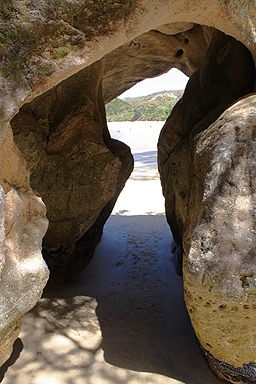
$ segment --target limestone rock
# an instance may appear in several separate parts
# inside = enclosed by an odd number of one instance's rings
[[[171,249],[172,253],[172,257],[174,268],[177,274],[181,276],[183,275],[182,267],[183,265],[183,251],[182,246],[178,245],[174,239],[173,238]]]
[[[255,167],[256,163],[254,138],[255,113],[256,99],[255,95],[239,101],[223,113],[220,118],[205,131],[198,135],[194,151],[195,176],[193,182],[193,188],[202,188],[203,193],[199,211],[191,213],[197,223],[194,229],[188,226],[184,239],[184,287],[187,306],[196,333],[212,365],[227,379],[237,382],[237,377],[241,377],[239,382],[246,383],[252,383],[256,379],[254,366],[251,362],[255,361],[255,344],[254,331],[256,324],[254,313],[256,304],[255,230]],[[210,163],[206,169],[204,186],[198,176],[202,174],[202,165],[205,161]]]
[[[22,316],[34,306],[40,297],[49,275],[49,272],[45,263],[42,258],[41,249],[42,237],[47,230],[48,222],[45,216],[46,212],[45,206],[41,199],[33,194],[32,191],[26,194],[17,191],[12,188],[5,196],[1,188],[1,249],[0,272],[1,279],[0,292],[0,364],[3,364],[8,358],[12,351],[12,346],[19,333],[21,325]]]
[[[49,228],[43,242],[44,256],[51,271],[51,280],[68,282],[75,273],[87,265],[100,238],[104,224],[112,210],[114,203],[123,187],[133,168],[133,159],[128,148],[123,144],[111,139],[108,131],[105,114],[105,110],[101,90],[101,81],[102,63],[97,63],[87,69],[71,77],[29,104],[24,106],[12,121],[15,142],[26,160],[31,174],[30,181],[32,188],[38,192],[47,206],[47,216],[49,220]]]
[[[160,134],[158,145],[158,161],[164,195],[166,199],[166,215],[176,241],[181,246],[184,235],[184,225],[189,214],[188,196],[190,196],[191,186],[193,154],[189,148],[191,136],[209,127],[229,105],[244,94],[252,92],[255,81],[255,67],[249,51],[240,43],[229,36],[225,36],[220,32],[214,31],[206,56],[202,64],[202,68],[191,76],[182,98],[173,109]],[[212,52],[219,57],[218,61],[213,61]],[[231,73],[239,72],[236,79],[231,77]],[[236,56],[239,51],[239,58]]]
[[[213,39],[201,71],[193,74],[182,99],[173,110],[164,127],[159,139],[159,165],[163,190],[166,200],[166,215],[176,241],[183,249],[183,269],[185,300],[195,332],[210,365],[220,377],[232,382],[251,383],[255,382],[255,358],[253,330],[256,324],[254,315],[256,294],[254,281],[255,273],[255,190],[254,186],[255,150],[254,142],[255,108],[256,96],[248,96],[229,107],[224,102],[232,102],[232,94],[236,98],[232,83],[217,82],[222,71],[213,69],[213,62],[207,60],[216,40]],[[254,83],[254,70],[248,70],[245,59],[244,76],[248,73],[247,93],[252,90]],[[245,81],[238,81],[234,85],[243,96]],[[235,61],[226,61],[227,65],[235,65]],[[204,78],[210,79],[212,74],[212,80],[207,85]],[[227,79],[230,72],[222,72]],[[215,52],[224,52],[220,46]],[[221,40],[225,48],[226,38]],[[194,114],[189,108],[194,105]],[[230,44],[238,44],[231,39]],[[222,99],[221,88],[225,95]],[[248,65],[251,59],[248,55]],[[225,65],[224,58],[221,66]],[[241,66],[238,72],[242,73]]]
[[[104,102],[111,99],[144,77],[152,76],[166,71],[171,66],[179,67],[189,74],[199,68],[206,52],[207,46],[204,29],[197,24],[192,29],[171,36],[155,31],[151,31],[140,36],[135,40],[106,55],[103,59],[84,69],[22,107],[19,113],[13,118],[11,123],[14,134],[14,139],[25,160],[30,173],[30,181],[32,188],[38,192],[47,206],[47,216],[49,220],[49,228],[43,242],[44,256],[51,271],[51,280],[68,282],[76,272],[87,265],[100,238],[104,224],[110,214],[116,200],[132,170],[133,162],[129,149],[123,144],[111,139],[107,127]]]
[[[156,28],[156,30],[164,34],[170,35],[174,35],[182,32],[187,31],[193,28],[193,23],[185,22],[182,23],[178,22],[176,23],[168,23],[164,25],[162,25]]]
[[[199,25],[188,25],[188,30],[170,35],[154,30],[150,31],[139,36],[108,54],[105,58],[105,66],[103,76],[103,94],[105,103],[107,103],[137,83],[147,78],[151,78],[167,72],[171,68],[177,68],[182,71],[189,77],[194,72],[199,69],[205,56],[208,45],[205,34],[205,30]]]
[[[40,264],[35,283],[28,288],[36,294],[22,309],[17,307],[8,318],[2,340],[9,340],[3,349],[6,359],[17,332],[16,326],[21,320],[22,313],[34,303],[45,282],[47,271],[39,255],[46,224],[40,201],[31,191],[30,180],[42,196],[47,208],[50,221],[49,231],[44,241],[45,255],[54,275],[58,270],[66,280],[68,276],[59,267],[80,269],[87,263],[101,234],[103,226],[132,168],[132,160],[128,148],[109,137],[104,110],[104,103],[145,78],[158,75],[173,67],[179,68],[191,76],[192,96],[182,100],[169,119],[161,139],[160,160],[164,191],[167,202],[167,215],[177,241],[184,249],[184,260],[189,259],[190,239],[201,218],[204,192],[204,182],[209,165],[215,167],[210,157],[203,161],[198,154],[195,175],[194,168],[197,145],[202,141],[203,130],[207,128],[239,97],[253,90],[253,81],[244,82],[244,66],[234,72],[229,66],[236,58],[247,64],[248,75],[252,76],[251,66],[236,43],[226,41],[218,55],[214,50],[218,45],[215,28],[244,43],[256,60],[255,28],[256,15],[254,2],[207,0],[189,0],[184,4],[178,0],[168,1],[114,1],[103,2],[68,0],[56,2],[36,0],[32,2],[1,1],[0,8],[0,138],[1,184],[8,198],[6,214],[12,217],[13,222],[6,221],[8,230],[16,230],[23,218],[30,218],[21,225],[28,241],[24,243],[21,229],[10,239],[8,247],[20,256],[7,272],[7,264],[2,264],[2,273],[12,275],[12,269],[32,256],[37,258],[29,264],[34,271]],[[230,373],[232,364],[236,367],[229,379],[235,381],[250,382],[254,365],[242,347],[240,361],[233,361],[225,348],[228,357],[220,356],[216,346],[213,353],[206,348],[204,327],[195,316],[193,322],[200,341],[219,371],[222,357]],[[211,80],[209,61],[218,69],[223,64],[226,74]],[[252,276],[245,271],[241,281],[243,291],[252,285]],[[14,283],[22,291],[27,288],[25,272]],[[209,137],[213,152],[219,139],[218,134]],[[216,38],[216,42],[207,53],[208,62],[203,60],[208,45]],[[227,64],[227,53],[233,46],[235,54]],[[22,109],[12,122],[16,146],[8,122]],[[193,291],[187,279],[187,304],[190,309],[189,289]],[[89,198],[87,205],[79,191],[79,186]],[[253,350],[254,343],[252,335],[248,350]],[[33,217],[28,207],[36,204]],[[248,230],[250,223],[250,212],[244,231]],[[243,195],[237,205],[243,206],[245,202]],[[231,233],[234,232],[233,222],[228,221]],[[241,325],[246,321],[238,310]],[[170,132],[169,126],[177,127],[177,132]],[[0,289],[5,290],[5,280],[1,281]],[[90,173],[85,161],[93,165]],[[26,247],[31,241],[34,251]],[[80,202],[82,209],[81,215],[77,210]],[[233,215],[232,203],[227,207]],[[85,73],[74,75],[86,68]],[[239,159],[249,160],[242,154]],[[215,168],[221,173],[222,165]],[[222,175],[228,178],[228,172]],[[12,287],[12,278],[8,278]],[[168,160],[172,153],[172,161]]]
[[[47,267],[42,257],[41,250],[42,238],[45,234],[49,223],[46,218],[46,207],[40,198],[31,190],[29,182],[29,173],[26,164],[13,140],[12,131],[10,125],[3,141],[0,154],[1,182],[0,212],[0,298],[0,364],[5,363],[12,351],[12,346],[19,333],[22,316],[34,306],[40,297],[49,275]]]

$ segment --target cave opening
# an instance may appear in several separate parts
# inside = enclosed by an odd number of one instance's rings
[[[68,319],[71,315],[81,322],[89,322],[91,327],[88,351],[84,348],[82,353],[99,353],[100,333],[103,337],[101,347],[104,352],[104,361],[111,366],[113,378],[119,375],[127,375],[127,381],[134,370],[136,380],[143,380],[143,372],[149,372],[145,382],[158,381],[158,375],[164,375],[164,383],[172,383],[174,379],[183,380],[189,372],[191,376],[197,377],[197,371],[209,383],[214,384],[218,382],[210,374],[197,346],[184,301],[182,279],[175,273],[171,257],[172,236],[165,217],[164,201],[157,166],[157,142],[164,121],[137,121],[132,122],[107,122],[111,137],[127,144],[131,149],[135,165],[133,172],[127,181],[104,228],[103,236],[88,266],[78,275],[75,283],[62,286],[48,286],[40,303],[24,320],[23,339],[27,341],[35,323],[45,328],[46,332],[41,340],[37,340],[42,355],[48,362],[58,345],[74,342],[73,335],[59,330],[64,324],[67,329],[74,327]],[[19,116],[29,129],[33,123],[25,114],[30,110],[25,106]],[[84,336],[80,324],[74,324],[79,335],[74,338],[80,347]],[[87,314],[87,304],[95,309],[97,318],[91,319]],[[17,140],[19,133],[14,120],[13,127]],[[42,377],[51,381],[51,374]],[[86,320],[81,314],[86,311]],[[29,344],[34,349],[32,339]]]
[[[151,31],[118,48],[101,60],[70,77],[22,107],[11,123],[15,141],[25,160],[31,175],[30,180],[31,187],[40,194],[47,208],[47,216],[49,220],[49,227],[43,241],[43,255],[51,271],[51,279],[66,282],[88,263],[101,236],[104,224],[115,204],[117,198],[132,169],[132,158],[127,147],[118,141],[112,139],[108,130],[105,114],[105,104],[119,94],[145,78],[157,76],[175,66],[190,75],[200,60],[204,52],[193,52],[193,60],[188,61],[190,51],[204,33],[200,26],[194,25],[191,31],[178,33],[175,37],[156,31]],[[166,49],[171,50],[166,58]],[[125,77],[121,80],[120,73]],[[184,54],[186,48],[189,54]]]
[[[176,274],[171,258],[172,237],[165,216],[164,202],[157,167],[157,141],[164,121],[137,121],[133,122],[108,122],[108,127],[112,138],[126,143],[131,149],[134,159],[134,170],[125,185],[105,226],[103,235],[88,266],[79,274],[76,282],[71,285],[47,287],[44,300],[26,324],[29,329],[34,315],[41,317],[40,312],[53,312],[52,307],[55,307],[55,315],[66,308],[78,308],[75,316],[80,316],[80,310],[75,298],[85,295],[97,302],[96,314],[99,324],[93,323],[94,329],[91,333],[94,338],[99,326],[102,336],[101,348],[104,352],[104,362],[111,366],[112,382],[119,375],[129,382],[133,377],[140,382],[156,382],[160,376],[161,383],[172,384],[174,379],[183,381],[188,374],[196,378],[200,371],[200,378],[211,384],[220,383],[210,373],[198,347],[192,327],[184,304],[182,278]],[[47,348],[42,352],[47,355]],[[105,377],[105,371],[100,374]]]
[[[111,138],[123,142],[129,146],[134,159],[134,169],[127,182],[116,203],[112,214],[127,215],[148,214],[164,214],[164,200],[161,188],[157,162],[157,145],[159,136],[166,119],[170,114],[174,106],[181,97],[188,80],[187,76],[177,69],[172,69],[164,74],[156,77],[147,79],[140,82],[106,105],[106,114],[108,126]],[[135,120],[137,115],[139,115],[139,119]]]
[[[178,144],[191,134],[195,135],[211,123],[235,100],[244,94],[253,90],[254,66],[250,53],[244,45],[233,38],[209,27],[193,24],[179,25],[180,32],[173,34],[161,28],[147,32],[109,53],[105,57],[68,78],[22,107],[11,123],[15,142],[23,156],[30,174],[30,186],[41,195],[47,209],[49,227],[43,241],[43,255],[51,271],[51,279],[65,282],[87,265],[102,234],[104,224],[109,216],[123,187],[133,168],[133,160],[129,148],[120,141],[111,138],[106,121],[105,105],[144,79],[156,77],[174,67],[192,78],[185,98],[179,105],[175,118],[167,118],[161,134],[158,157],[164,194],[167,202],[167,219],[176,240],[181,247],[186,208],[186,196],[189,185],[189,176],[179,192],[179,181],[176,176],[174,189],[169,178],[169,157]],[[175,165],[182,161],[191,161],[185,157],[175,159]],[[141,110],[134,112],[133,120],[141,117]],[[181,172],[188,167],[188,163],[181,167]]]
[[[188,210],[187,201],[192,183],[202,180],[202,168],[198,167],[196,175],[190,172],[192,161],[190,147],[186,147],[187,143],[212,123],[238,98],[253,90],[255,75],[251,57],[237,42],[222,34],[224,47],[217,44],[209,54],[207,63],[203,62],[208,46],[205,36],[210,30],[195,24],[189,31],[184,31],[174,37],[158,30],[151,31],[121,47],[104,64],[100,61],[64,81],[23,107],[12,122],[15,142],[23,155],[31,172],[31,186],[42,195],[50,215],[50,228],[44,240],[44,256],[54,276],[67,283],[73,273],[82,269],[90,260],[96,245],[101,237],[103,227],[115,204],[117,198],[132,170],[132,158],[128,147],[109,136],[105,116],[105,103],[145,77],[156,76],[174,64],[191,77],[190,87],[186,96],[176,109],[175,122],[177,128],[174,135],[171,119],[167,119],[162,132],[160,162],[166,200],[167,219],[179,244],[187,234],[185,226],[187,218],[197,205],[190,200]],[[54,288],[35,310],[35,318],[47,317],[46,332],[57,332],[60,344],[64,340],[60,334],[61,322],[53,325],[55,318],[62,320],[63,308],[76,316],[75,310],[87,305],[96,308],[95,303],[88,304],[84,296],[89,295],[97,299],[98,305],[96,311],[103,334],[103,348],[106,361],[115,366],[134,370],[160,373],[171,379],[185,380],[192,372],[196,383],[199,371],[202,382],[215,383],[220,382],[210,375],[197,347],[183,300],[182,278],[174,275],[170,261],[171,234],[162,214],[158,215],[150,210],[144,215],[131,217],[120,209],[110,219],[110,226],[106,226],[106,235],[102,239],[91,262],[81,274],[82,286],[78,283],[60,290]],[[81,326],[79,320],[75,325],[76,331],[64,334],[73,342],[82,343],[80,336]],[[192,317],[196,304],[194,300],[202,301],[202,296],[195,294],[187,305]],[[40,347],[46,361],[51,361],[52,351],[42,342]],[[224,63],[238,70],[217,71],[210,64],[219,65]],[[98,337],[95,345],[88,347],[88,362],[98,351]],[[140,151],[136,161],[146,164],[152,154],[145,157]],[[226,59],[233,43],[237,61]],[[201,197],[202,186],[194,183],[196,191],[195,198]],[[128,56],[135,65],[125,72]],[[38,310],[40,306],[44,309],[48,306],[49,313],[41,315]],[[122,62],[120,53],[129,48],[129,52]],[[197,308],[211,307],[211,302],[207,301]],[[126,223],[123,231],[120,224],[120,215]],[[133,238],[134,228],[138,229],[139,237]],[[242,55],[237,54],[236,46],[243,51]],[[163,248],[160,244],[162,237],[166,240]],[[176,42],[168,52],[170,41]],[[98,329],[96,323],[91,321],[92,328]],[[105,257],[100,259],[101,246]],[[210,336],[214,342],[216,336],[213,332]],[[121,276],[120,280],[116,279],[117,270]],[[179,145],[184,151],[175,151]],[[95,275],[100,277],[95,285]],[[205,346],[212,348],[212,341]],[[198,67],[203,69],[199,77]],[[144,233],[150,224],[150,232]],[[167,161],[171,154],[173,162]],[[147,187],[143,194],[147,197]],[[71,320],[67,315],[68,326]],[[204,276],[202,284],[208,279]],[[191,222],[197,222],[193,216]]]

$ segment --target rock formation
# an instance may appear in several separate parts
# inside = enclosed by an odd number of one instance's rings
[[[41,96],[35,99],[32,103],[24,105],[11,122],[15,140],[27,163],[30,173],[30,180],[32,188],[38,192],[47,206],[48,213],[49,227],[43,242],[44,257],[50,269],[52,280],[65,282],[70,281],[74,273],[84,268],[88,263],[101,236],[104,224],[111,212],[117,198],[133,168],[133,159],[129,149],[126,145],[110,138],[105,117],[105,108],[102,96],[101,63],[97,63],[85,70],[74,75]]]
[[[48,209],[49,228],[43,242],[43,255],[50,269],[52,280],[66,282],[70,280],[75,273],[87,265],[100,238],[104,224],[111,212],[117,198],[132,170],[133,161],[129,150],[124,144],[110,138],[107,126],[103,97],[108,101],[124,90],[131,81],[136,82],[136,77],[155,74],[157,70],[163,72],[174,63],[190,74],[199,67],[206,51],[206,44],[203,28],[194,25],[191,30],[171,36],[165,35],[157,31],[152,31],[139,37],[134,41],[115,50],[101,60],[70,77],[42,95],[22,107],[17,115],[11,121],[15,142],[23,155],[30,172],[30,182],[33,189],[39,193]],[[193,56],[196,45],[200,45],[201,50]],[[143,70],[146,60],[148,69],[146,75]],[[180,46],[184,46],[184,54],[176,54],[181,50]],[[168,57],[163,56],[169,47]],[[156,62],[160,68],[156,69]]]
[[[184,227],[190,207],[185,207],[188,203],[184,204],[191,187],[191,151],[183,149],[190,137],[210,126],[216,119],[229,105],[240,97],[253,91],[255,80],[255,69],[253,60],[249,51],[245,46],[231,37],[224,35],[218,31],[213,31],[211,42],[200,70],[193,73],[186,87],[183,97],[174,107],[161,132],[158,145],[158,161],[164,195],[166,199],[166,215],[176,242],[181,246],[185,230]],[[184,150],[184,156],[180,155]]]
[[[0,201],[0,270],[1,276],[0,293],[0,365],[4,363],[12,351],[12,345],[18,336],[23,315],[34,306],[40,296],[49,276],[49,272],[41,256],[41,248],[42,238],[45,234],[48,226],[48,222],[46,218],[46,208],[40,197],[37,196],[29,186],[29,173],[25,166],[25,163],[13,141],[12,133],[9,127],[2,144],[0,156],[1,176]]]
[[[255,367],[255,342],[254,331],[256,324],[254,313],[255,305],[255,179],[254,121],[256,97],[252,95],[240,100],[225,111],[209,128],[194,137],[194,174],[192,182],[194,190],[202,190],[201,201],[195,198],[195,209],[191,210],[191,222],[196,221],[195,229],[187,227],[187,232],[184,237],[184,286],[186,303],[195,331],[210,364],[220,376],[233,382],[252,383],[256,380]],[[201,166],[208,161],[208,167]]]
[[[252,331],[256,325],[253,314],[255,302],[254,290],[255,264],[254,260],[255,240],[254,232],[255,224],[255,192],[253,179],[255,164],[253,145],[255,96],[248,96],[228,108],[228,104],[254,89],[255,69],[249,53],[241,44],[226,36],[221,36],[220,32],[214,32],[213,38],[200,71],[195,72],[191,77],[183,97],[173,110],[160,135],[159,142],[159,166],[164,195],[166,200],[166,215],[176,241],[184,250],[183,259],[183,271],[185,299],[192,323],[201,346],[210,364],[220,377],[235,382],[255,382],[255,373],[253,360],[254,342]],[[233,55],[238,49],[241,53],[235,57],[243,57],[243,64],[238,67]],[[230,75],[239,70],[239,77],[236,82]],[[229,51],[225,52],[228,45]]]
[[[223,378],[236,383],[255,383],[255,344],[253,311],[255,307],[254,261],[255,247],[254,155],[255,95],[245,96],[254,90],[255,75],[253,62],[256,58],[255,29],[255,6],[253,2],[210,0],[164,1],[124,0],[107,2],[71,0],[52,2],[44,0],[30,2],[10,0],[0,4],[0,123],[1,199],[0,203],[1,231],[0,283],[1,295],[0,361],[4,362],[10,354],[12,345],[19,331],[22,315],[32,307],[40,296],[49,274],[41,254],[41,243],[43,238],[43,254],[55,281],[65,281],[87,264],[101,235],[104,224],[132,169],[132,158],[128,147],[110,138],[106,121],[104,104],[145,78],[156,76],[175,66],[191,77],[183,99],[174,108],[163,129],[159,143],[159,167],[166,201],[167,217],[177,244],[184,249],[183,272],[186,303],[198,340],[212,368]],[[45,215],[45,205],[49,222],[48,230]]]

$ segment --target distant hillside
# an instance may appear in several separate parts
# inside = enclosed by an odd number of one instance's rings
[[[148,96],[139,97],[133,98],[127,98],[122,100],[117,98],[112,101],[106,105],[107,120],[111,122],[114,121],[164,121],[169,115],[173,107],[176,103],[183,95],[183,91],[173,90],[175,91],[164,91],[155,93]]]

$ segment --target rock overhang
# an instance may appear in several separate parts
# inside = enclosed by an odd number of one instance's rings
[[[94,69],[97,68],[102,77],[104,100],[98,96],[101,94],[101,82],[92,80],[93,85],[86,96],[96,108],[92,106],[92,114],[98,116],[93,121],[99,128],[100,134],[95,144],[95,137],[85,139],[86,144],[94,148],[98,144],[100,153],[107,151],[109,156],[116,165],[115,187],[109,187],[107,201],[98,206],[98,219],[91,220],[91,226],[83,239],[86,243],[93,236],[99,241],[100,231],[114,204],[116,197],[132,169],[132,161],[127,148],[111,140],[106,129],[104,110],[104,102],[112,99],[142,79],[160,74],[175,66],[190,75],[200,67],[212,34],[213,27],[243,42],[249,49],[255,61],[255,10],[252,2],[242,3],[238,1],[219,1],[196,1],[177,2],[155,1],[119,2],[119,6],[127,6],[126,11],[115,19],[115,26],[102,32],[96,31],[100,24],[92,25],[89,36],[70,19],[65,20],[57,2],[55,12],[45,12],[46,2],[31,2],[27,9],[24,1],[17,5],[14,1],[11,9],[5,9],[7,19],[10,27],[14,18],[17,22],[17,16],[22,25],[20,37],[24,40],[18,41],[19,68],[13,67],[11,72],[5,62],[6,46],[1,47],[2,70],[1,85],[2,100],[1,111],[1,134],[3,139],[10,120],[24,104],[30,102],[38,97],[43,99],[45,92],[55,89],[61,90],[66,87],[60,84],[69,79],[84,68],[88,68],[88,74],[95,75]],[[36,34],[32,24],[36,21],[46,22],[56,39],[49,38],[46,42],[47,49],[37,51],[37,44],[40,49],[40,40],[32,39],[35,46],[26,50],[26,34],[32,26],[31,34]],[[18,189],[20,193],[32,193],[27,175],[30,171],[20,152],[14,144],[15,164],[20,163],[23,168],[18,179],[9,180],[4,177],[4,183]],[[181,60],[189,45],[187,42],[192,40],[185,35],[187,31],[201,33],[204,37],[201,51],[196,51],[185,60]],[[36,150],[39,154],[45,149],[45,143],[34,130],[32,141],[36,146]],[[70,264],[70,255],[74,250],[78,254],[84,254],[84,244],[82,240],[72,250],[65,253],[66,261]],[[129,73],[125,68],[125,62],[130,58],[134,65],[137,58],[144,65],[140,68],[135,64]],[[78,224],[76,239],[81,240],[86,227]],[[128,48],[132,51],[122,62],[121,57]],[[71,154],[80,165],[80,155],[74,154],[72,147]],[[69,3],[79,8],[81,1],[67,2],[64,5]],[[55,152],[48,153],[55,156],[60,154],[54,143]],[[167,49],[175,41],[173,52]],[[145,68],[149,58],[152,60],[150,67]],[[58,141],[60,137],[57,130],[53,131]],[[124,77],[117,71],[120,64]],[[26,13],[31,16],[29,22],[25,19]],[[126,84],[121,84],[125,78],[130,79]],[[41,237],[46,225],[42,225]],[[157,67],[154,60],[158,54]],[[76,176],[80,184],[80,175]],[[83,262],[79,263],[79,267],[83,267]],[[20,315],[17,319],[17,325],[20,321]],[[125,164],[124,158],[130,159]],[[7,42],[11,43],[12,35]],[[61,254],[56,252],[55,258]],[[125,174],[123,180],[120,174]],[[59,124],[65,125],[62,120]],[[110,178],[107,172],[106,179]],[[70,201],[69,195],[66,201]],[[64,157],[66,162],[67,153]]]
[[[179,31],[182,25],[189,26],[195,23],[214,27],[243,42],[250,50],[254,58],[256,58],[253,4],[218,0],[214,1],[195,1],[190,0],[181,5],[178,1],[167,2],[161,1],[154,1],[151,5],[150,1],[120,2],[119,6],[127,5],[123,20],[121,11],[118,19],[110,30],[110,35],[100,34],[95,38],[74,27],[66,14],[68,9],[69,16],[73,6],[75,12],[82,14],[81,7],[83,2],[77,1],[72,2],[66,1],[56,5],[54,12],[47,10],[47,2],[31,2],[29,6],[22,2],[7,7],[7,24],[1,23],[2,37],[1,56],[4,60],[4,55],[12,39],[5,41],[6,29],[10,30],[18,23],[24,24],[25,34],[28,33],[27,18],[29,19],[29,32],[33,37],[33,47],[28,51],[20,49],[27,44],[26,36],[21,33],[21,42],[16,36],[18,54],[21,64],[15,80],[6,73],[5,64],[3,69],[4,75],[1,80],[2,100],[1,113],[3,118],[2,133],[7,128],[4,122],[9,121],[23,103],[30,101],[37,96],[51,88],[61,81],[96,61],[123,44],[130,41],[140,35],[154,29],[166,33],[171,33]],[[40,44],[40,34],[43,30],[37,30],[33,23],[38,28],[37,24],[44,23],[49,29],[49,35],[55,27],[56,40],[47,39],[44,43],[49,49],[42,50],[43,43]],[[64,50],[61,54],[51,56],[51,52],[67,44],[66,37],[73,38],[79,36],[78,41],[68,42],[73,48],[69,52]],[[101,12],[106,12],[105,8]]]

